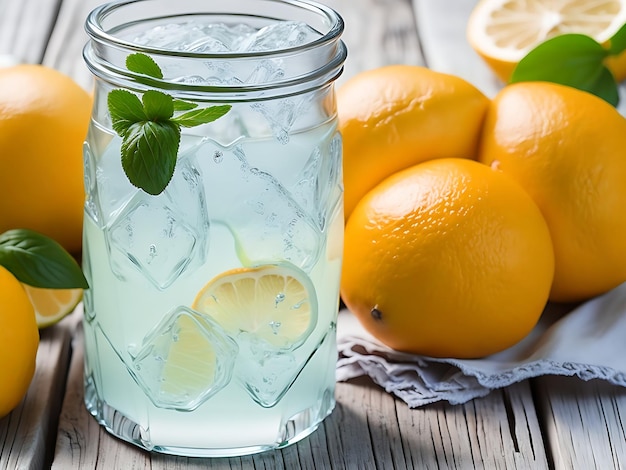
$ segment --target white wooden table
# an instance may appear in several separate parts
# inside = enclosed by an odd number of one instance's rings
[[[182,458],[148,453],[109,436],[86,411],[83,404],[82,377],[83,346],[79,315],[75,314],[42,333],[35,378],[23,403],[0,422],[0,469],[192,469],[196,468],[313,469],[448,469],[626,469],[626,390],[596,381],[587,383],[575,378],[549,377],[526,381],[456,407],[440,403],[412,410],[365,379],[337,384],[337,408],[315,433],[288,449],[248,457],[225,459]],[[465,21],[475,1],[467,0],[325,0],[342,14],[346,23],[344,39],[350,51],[343,79],[360,71],[391,63],[419,64],[464,77],[491,96],[501,86],[465,42]],[[21,62],[41,62],[60,70],[88,89],[92,80],[82,61],[81,50],[86,38],[82,25],[87,14],[100,0],[0,0],[0,54],[10,54]]]

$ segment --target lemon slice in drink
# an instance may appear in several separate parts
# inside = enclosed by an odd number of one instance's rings
[[[467,25],[467,37],[470,44],[504,83],[508,81],[516,65],[526,54],[540,43],[557,35],[568,33],[576,33],[588,35],[601,44],[606,44],[610,39],[626,21],[626,0],[562,0],[557,2],[546,0],[481,0],[473,9]],[[608,58],[605,63],[612,71],[619,82],[626,77],[626,52],[618,56]]]
[[[137,351],[134,347],[129,349],[132,359],[132,373],[138,383],[155,405],[161,408],[191,411],[195,409],[216,393],[226,387],[231,380],[234,363],[238,350],[237,345],[233,339],[228,337],[216,323],[207,316],[183,306],[178,306],[175,310],[165,315],[144,339],[141,348]]]
[[[198,294],[192,306],[194,310],[209,315],[225,330],[234,337],[244,332],[264,340],[275,348],[292,349],[301,345],[312,332],[317,321],[317,301],[314,287],[306,274],[294,265],[286,264],[270,264],[249,268],[238,268],[222,273],[210,281]]]
[[[186,315],[180,315],[177,324],[176,341],[171,343],[168,355],[163,367],[162,375],[164,379],[161,385],[160,393],[171,397],[190,396],[199,395],[201,391],[211,388],[215,382],[216,366],[216,352],[212,345],[200,331],[192,318]]]
[[[58,289],[38,288],[26,284],[22,284],[34,308],[36,316],[37,324],[40,329],[53,325],[72,312],[83,297],[83,290],[79,288],[71,289]]]

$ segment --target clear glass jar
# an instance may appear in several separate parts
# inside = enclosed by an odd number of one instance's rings
[[[86,26],[90,38],[83,55],[95,78],[94,109],[84,154],[86,198],[84,224],[83,267],[91,288],[85,293],[85,401],[89,412],[114,435],[149,450],[188,456],[236,456],[286,446],[310,434],[334,408],[336,319],[343,237],[343,213],[341,139],[337,129],[333,82],[341,72],[347,51],[340,38],[344,25],[339,15],[326,6],[301,0],[137,0],[103,4],[89,15]],[[177,138],[173,175],[162,191],[153,191],[132,180],[135,173],[163,172],[158,155]],[[189,124],[180,116],[227,104],[228,111],[214,122]],[[174,113],[154,109],[155,90],[159,99],[174,104]],[[126,100],[130,101],[141,110],[128,111]],[[157,65],[146,68],[146,55]],[[143,64],[133,67],[131,57]]]

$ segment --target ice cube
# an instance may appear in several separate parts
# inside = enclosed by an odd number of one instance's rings
[[[337,132],[330,142],[326,141],[319,146],[313,149],[305,166],[295,178],[295,185],[290,189],[294,197],[308,213],[314,214],[320,230],[324,232],[329,217],[335,212],[341,198],[342,191],[341,170],[341,137]]]
[[[280,21],[258,29],[243,23],[232,25],[221,23],[208,23],[192,20],[192,21],[160,25],[145,31],[133,38],[133,42],[139,45],[150,45],[150,47],[189,52],[256,52],[274,50],[299,46],[319,38],[320,34],[305,23],[292,21]]]
[[[261,60],[249,76],[243,80],[243,83],[250,84],[261,84],[279,80],[284,76],[284,72],[281,61],[266,59],[265,60]]]
[[[146,45],[176,51],[194,52],[199,53],[227,52],[232,50],[232,43],[238,37],[236,32],[231,32],[227,26],[222,24],[208,25],[195,21],[162,25],[146,31],[134,38],[134,42],[141,45]],[[255,31],[251,29],[244,34],[250,35]]]
[[[122,167],[120,150],[121,142],[121,138],[115,137],[100,157],[95,172],[95,179],[97,187],[97,200],[101,216],[101,224],[107,225],[110,221],[139,190],[130,183]]]
[[[321,234],[315,222],[293,197],[280,181],[269,173],[250,165],[242,146],[236,145],[230,149],[207,143],[198,156],[211,164],[205,175],[210,188],[222,197],[206,201],[211,218],[227,226],[235,239],[238,256],[245,265],[264,260],[286,260],[307,271],[316,263],[321,251]],[[217,151],[220,158],[214,159]]]
[[[329,352],[329,346],[334,346],[335,336],[334,324],[330,327],[310,353],[306,354],[304,349],[300,352],[288,351],[274,347],[263,339],[248,333],[240,333],[237,337],[239,352],[235,369],[235,375],[253,400],[261,406],[267,408],[275,406],[289,390],[292,385],[306,366],[316,354],[324,354]],[[336,351],[335,346],[330,349]]]
[[[263,407],[273,407],[288,390],[305,364],[297,364],[295,353],[274,348],[267,342],[250,334],[243,333],[238,335],[239,353],[236,375],[253,400]]]
[[[261,114],[265,119],[269,125],[276,140],[283,145],[289,143],[289,132],[297,118],[302,115],[306,115],[307,109],[310,105],[311,99],[311,94],[302,96],[278,99],[270,102],[257,102],[250,105],[251,108]]]
[[[187,270],[201,265],[205,260],[208,242],[209,224],[204,187],[201,183],[201,176],[194,159],[181,156],[173,177],[165,191],[157,196],[152,196],[138,190],[121,212],[110,220],[105,234],[110,254],[111,269],[119,279],[124,280],[129,268],[136,269],[158,289],[165,289],[178,279],[181,274]]]
[[[262,52],[297,47],[320,38],[320,34],[304,23],[291,21],[279,21],[258,29],[244,23],[235,24],[209,23],[193,20],[192,21],[160,25],[129,39],[137,44],[174,51],[204,53],[231,53]],[[205,76],[202,72],[181,69],[179,64],[161,64],[165,76],[170,80],[199,85],[225,85],[260,84],[272,82],[284,75],[282,59],[272,59],[258,63],[254,61],[236,61],[238,70],[227,69],[231,64],[225,60],[213,61],[207,60],[205,64],[208,70]]]
[[[235,359],[238,353],[237,344],[209,317],[182,306],[180,306],[165,316],[159,324],[145,337],[139,350],[132,360],[129,370],[144,392],[157,407],[187,411],[192,411],[225,387],[231,380]]]
[[[101,218],[99,207],[97,200],[96,183],[96,169],[95,157],[91,150],[89,143],[85,142],[83,146],[84,185],[86,193],[85,208],[85,214],[91,218],[96,224],[100,224]]]
[[[305,23],[293,21],[282,21],[265,26],[246,38],[239,46],[239,52],[255,52],[268,51],[296,47],[307,43],[319,38],[321,35]]]

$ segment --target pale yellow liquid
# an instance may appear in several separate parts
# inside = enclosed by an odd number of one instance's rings
[[[243,141],[224,147],[197,137],[183,137],[180,168],[195,169],[205,197],[202,203],[175,200],[186,195],[186,189],[173,196],[158,196],[173,216],[190,229],[163,225],[167,213],[140,209],[138,222],[130,224],[116,222],[141,198],[115,167],[119,163],[106,160],[119,158],[119,142],[93,125],[90,141],[103,144],[90,146],[87,179],[98,186],[86,206],[84,237],[84,268],[92,288],[85,297],[85,321],[87,406],[97,418],[119,436],[147,448],[188,455],[232,455],[249,453],[288,444],[311,432],[332,409],[335,378],[335,322],[337,313],[343,225],[340,163],[330,181],[324,178],[325,169],[339,162],[335,127],[329,124],[291,136],[285,144],[272,139]],[[234,268],[269,263],[288,263],[309,276],[317,298],[317,323],[305,342],[273,365],[269,356],[263,371],[284,375],[285,390],[280,393],[278,403],[260,403],[243,387],[242,374],[254,374],[254,364],[242,365],[236,357],[232,377],[228,384],[193,409],[183,411],[154,403],[137,379],[133,361],[153,328],[179,307],[191,307],[198,292],[213,277]],[[177,269],[176,259],[192,245],[191,260],[180,273],[170,274]],[[166,269],[147,276],[140,266],[158,264],[163,258]],[[277,186],[287,190],[289,203],[275,194]],[[117,245],[131,243],[131,257]],[[307,172],[313,156],[322,163]],[[297,181],[303,175],[318,181]],[[207,220],[196,216],[203,211]],[[177,211],[187,213],[179,218]]]

